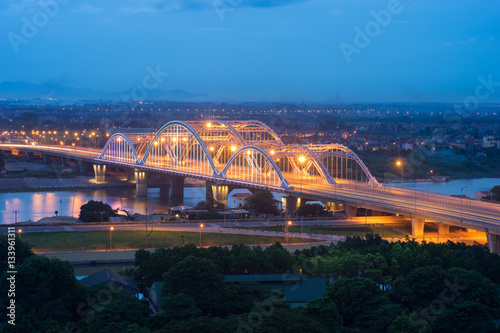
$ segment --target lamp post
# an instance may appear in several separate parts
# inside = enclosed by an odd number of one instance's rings
[[[397,160],[396,162],[396,166],[399,168],[401,168],[401,184],[403,187],[404,173],[404,166],[402,161],[401,160]]]
[[[299,168],[300,174],[300,188],[302,194],[302,186],[303,172],[304,172],[303,168],[303,164],[306,160],[307,159],[303,156],[300,156],[299,159],[300,165],[301,167]],[[303,223],[301,220],[301,236],[302,238]],[[297,210],[297,221],[298,219],[298,212],[300,207],[298,207]],[[300,201],[300,205],[302,205],[302,201],[301,203]],[[301,201],[301,199],[299,200]]]
[[[148,232],[147,227],[148,219],[147,206],[145,209],[146,216],[145,223],[145,245],[147,248]]]
[[[20,241],[21,239],[21,237],[22,229],[18,229],[19,239]]]
[[[17,229],[17,221],[18,213],[20,213],[20,211],[18,210],[14,210],[13,212],[15,215],[15,225]]]
[[[202,224],[200,224],[200,249],[202,246],[202,228],[205,226]]]
[[[286,243],[289,243],[288,230],[289,226],[291,226],[292,222],[293,221],[288,221],[285,225],[285,239]]]
[[[463,209],[462,205],[463,207],[462,202],[463,202],[462,191],[468,187],[466,186],[461,189],[461,194],[460,198],[461,200],[460,213],[461,223],[463,220]]]
[[[60,214],[61,218],[63,216],[63,212],[62,207],[63,209],[62,200],[60,200],[61,207]]]
[[[110,250],[112,250],[112,232],[114,229],[114,227],[110,227]]]

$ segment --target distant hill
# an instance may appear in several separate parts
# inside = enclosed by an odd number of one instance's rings
[[[100,99],[121,100],[122,93],[131,97],[132,88],[120,93],[108,93],[96,90],[74,88],[52,83],[36,84],[23,81],[5,82],[0,83],[0,98],[7,99],[22,99],[39,98],[46,99],[50,98],[59,99]],[[147,90],[146,100],[193,100],[199,98],[206,98],[208,94],[195,94],[179,89],[164,91],[157,88],[152,90]]]

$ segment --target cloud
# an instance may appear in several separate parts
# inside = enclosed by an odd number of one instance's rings
[[[100,14],[103,10],[103,8],[93,6],[85,2],[86,3],[83,3],[75,9],[72,11],[75,13],[85,13],[91,15],[96,15]]]
[[[226,8],[248,7],[259,8],[266,8],[290,5],[296,3],[311,1],[312,0],[129,0],[127,4],[123,7],[123,11],[127,13],[166,13],[190,11],[213,9],[217,7]]]

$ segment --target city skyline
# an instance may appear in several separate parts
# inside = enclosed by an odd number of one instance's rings
[[[363,102],[463,102],[470,96],[478,96],[478,86],[483,102],[499,102],[500,69],[496,58],[499,48],[495,18],[499,5],[492,3],[477,4],[469,1],[434,3],[427,1],[361,1],[354,4],[344,1],[145,1],[75,2],[59,0],[33,1],[7,1],[0,5],[1,31],[3,38],[0,48],[3,58],[0,69],[0,82],[24,81],[38,85],[49,84],[118,94],[134,87],[146,88],[150,98],[154,96],[153,90],[186,92],[179,99],[199,98],[199,100],[231,101],[335,102],[340,103]]]

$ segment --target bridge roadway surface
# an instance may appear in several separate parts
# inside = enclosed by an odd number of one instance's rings
[[[307,178],[291,174],[285,174],[290,187],[284,188],[261,185],[243,180],[225,179],[192,173],[192,170],[167,170],[152,166],[143,166],[122,162],[95,160],[102,150],[57,146],[40,146],[1,144],[0,149],[15,149],[79,159],[95,163],[101,163],[139,169],[147,171],[169,173],[213,181],[223,184],[234,184],[248,187],[265,188],[276,191],[284,192],[296,197],[340,203],[350,206],[360,207],[428,220],[500,235],[500,205],[484,202],[399,188],[383,187],[374,187],[367,185],[347,183],[335,185],[327,184],[317,184],[309,182]]]

